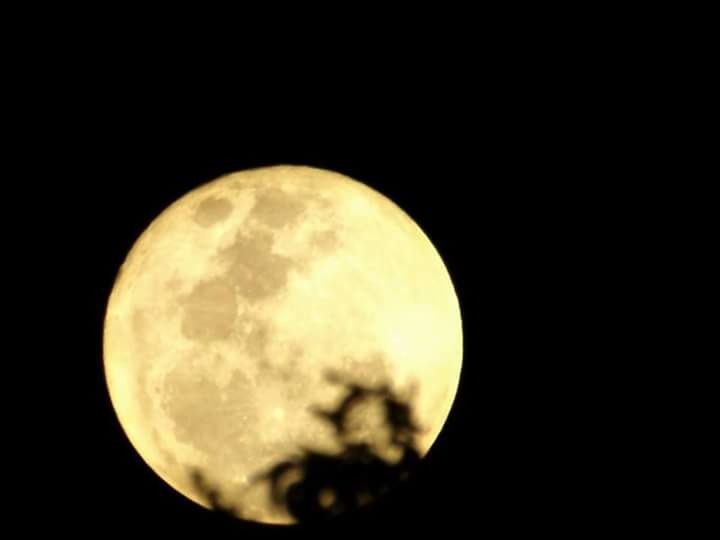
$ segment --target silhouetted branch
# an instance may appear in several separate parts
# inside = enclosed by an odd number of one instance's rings
[[[201,471],[196,469],[192,471],[191,476],[193,483],[196,488],[205,498],[211,508],[215,511],[231,516],[231,517],[242,518],[239,512],[232,505],[225,505],[221,503],[219,490],[213,487],[204,477]]]
[[[300,522],[327,518],[365,505],[376,499],[405,477],[421,458],[415,439],[419,429],[413,420],[410,406],[391,391],[390,386],[384,385],[375,388],[344,380],[337,373],[329,373],[328,378],[331,382],[344,385],[346,391],[338,406],[331,410],[316,410],[316,415],[332,424],[343,450],[338,454],[330,454],[307,450],[299,458],[283,462],[273,467],[263,478],[270,482],[273,502],[283,507]],[[391,432],[389,442],[398,458],[392,462],[380,455],[368,443],[354,443],[348,440],[348,421],[351,411],[369,400],[380,400],[384,414],[384,422]],[[288,479],[292,475],[294,481]]]
[[[327,375],[328,381],[345,386],[345,393],[338,406],[331,410],[314,410],[318,416],[332,425],[342,449],[339,453],[333,454],[303,449],[298,457],[278,463],[256,477],[255,482],[268,483],[271,503],[285,510],[299,522],[322,520],[363,506],[377,499],[406,477],[421,458],[415,439],[420,428],[414,423],[410,405],[395,394],[388,385],[369,387],[345,380],[335,372]],[[352,440],[348,422],[353,409],[372,400],[382,405],[383,421],[389,432],[386,451],[381,454],[369,444]],[[196,487],[206,498],[211,508],[236,517],[243,517],[237,509],[221,504],[219,492],[210,486],[199,471],[193,471],[193,480]]]

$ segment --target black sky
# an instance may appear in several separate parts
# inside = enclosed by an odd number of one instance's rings
[[[364,182],[391,198],[412,216],[433,241],[448,267],[461,303],[465,348],[461,385],[447,425],[415,478],[376,509],[320,529],[347,535],[455,535],[460,529],[495,537],[572,528],[588,510],[585,502],[574,496],[594,481],[592,466],[576,460],[588,441],[574,434],[583,420],[570,413],[586,373],[574,373],[575,361],[598,353],[580,343],[581,321],[573,320],[574,302],[582,300],[584,284],[575,281],[587,261],[580,252],[585,236],[573,228],[574,218],[591,206],[589,189],[601,167],[577,129],[578,115],[557,115],[557,94],[526,90],[532,75],[511,81],[498,77],[476,81],[474,73],[425,85],[422,74],[396,87],[383,79],[332,79],[316,88],[306,88],[301,72],[252,91],[252,80],[202,78],[202,92],[178,92],[182,79],[158,86],[137,75],[129,82],[104,72],[50,98],[33,161],[42,162],[42,179],[29,186],[43,196],[52,225],[32,233],[43,241],[44,268],[52,268],[56,280],[48,384],[55,399],[44,409],[37,406],[42,444],[31,452],[52,470],[51,494],[40,499],[59,531],[82,531],[102,536],[108,531],[143,535],[149,531],[186,538],[280,538],[309,537],[318,531],[267,528],[224,522],[173,491],[146,466],[128,443],[112,411],[102,373],[102,318],[117,269],[138,235],[160,211],[187,191],[222,174],[264,165],[299,164],[332,169]],[[48,480],[37,480],[45,493]]]

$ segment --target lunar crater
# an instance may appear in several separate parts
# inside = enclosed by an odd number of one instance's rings
[[[226,219],[231,213],[233,206],[231,202],[224,198],[209,197],[201,202],[196,210],[193,218],[196,223],[204,227],[209,227],[217,223]]]
[[[251,211],[251,217],[257,220],[265,225],[274,229],[285,227],[296,223],[301,217],[307,206],[301,199],[288,193],[284,190],[278,187],[270,187],[262,189],[258,189],[256,193],[256,199],[255,204]]]
[[[237,288],[237,292],[248,301],[257,302],[272,296],[284,288],[287,282],[289,272],[294,265],[292,259],[272,252],[273,234],[266,231],[258,230],[249,235],[242,232],[238,233],[232,245],[220,251],[220,258],[227,264],[226,276]]]
[[[165,378],[162,402],[162,408],[174,424],[173,432],[178,441],[185,443],[204,453],[210,458],[222,455],[232,455],[242,451],[242,444],[258,423],[257,409],[254,404],[256,400],[247,376],[240,370],[234,371],[230,380],[226,385],[221,385],[213,381],[211,377],[196,372],[181,365],[172,370]]]
[[[204,342],[208,342],[225,339],[232,333],[239,308],[235,295],[235,289],[230,281],[224,277],[219,277],[197,283],[189,294],[181,298],[180,303],[183,309],[181,328],[182,333],[189,339]]]

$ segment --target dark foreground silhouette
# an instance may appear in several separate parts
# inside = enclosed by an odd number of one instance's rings
[[[345,393],[338,406],[331,411],[318,410],[314,413],[331,424],[341,448],[341,452],[333,454],[304,449],[299,457],[278,463],[259,476],[256,481],[268,483],[272,505],[285,509],[298,523],[320,521],[365,506],[384,494],[399,482],[405,479],[420,459],[416,438],[419,428],[413,421],[409,404],[401,399],[386,385],[374,388],[347,381],[336,375],[330,374],[328,380],[344,387]],[[357,440],[357,428],[353,423],[353,415],[359,408],[370,404],[378,406],[382,415],[386,436],[380,446]],[[243,518],[242,508],[228,507],[220,503],[221,494],[207,482],[200,471],[193,471],[193,482],[214,510],[239,518]]]

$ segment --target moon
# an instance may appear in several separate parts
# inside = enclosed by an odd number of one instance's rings
[[[332,407],[340,397],[339,388],[326,379],[329,369],[363,385],[389,384],[410,397],[415,420],[421,428],[418,443],[421,456],[427,453],[443,427],[458,389],[462,360],[462,328],[459,304],[449,273],[434,246],[417,224],[393,202],[364,184],[332,171],[300,166],[275,166],[232,173],[196,188],[173,203],[152,222],[135,243],[121,266],[108,301],[104,329],[104,370],[111,401],[124,432],[143,460],[169,485],[199,505],[211,505],[193,481],[191,471],[200,470],[228,504],[243,508],[243,518],[264,523],[289,524],[293,517],[272,505],[266,490],[253,481],[258,474],[303,448],[336,451],[332,429],[313,412],[315,407]]]

